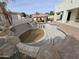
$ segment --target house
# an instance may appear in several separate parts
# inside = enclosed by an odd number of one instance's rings
[[[32,15],[32,19],[35,21],[42,22],[46,22],[48,18],[48,16],[49,15],[40,13],[38,14],[34,14]]]
[[[48,18],[51,22],[52,21],[54,20],[54,15],[49,15]]]
[[[64,0],[57,6],[56,6],[55,10],[54,21],[57,21],[68,24],[69,25],[74,26],[79,28],[78,24],[79,26],[79,0]]]

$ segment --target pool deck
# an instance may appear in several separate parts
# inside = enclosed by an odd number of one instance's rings
[[[61,30],[62,29],[69,34],[73,35],[78,41],[79,39],[79,28],[73,27],[69,25],[63,24],[65,23],[55,22],[55,21],[51,23],[54,24],[55,24],[59,26],[60,28],[61,26]]]

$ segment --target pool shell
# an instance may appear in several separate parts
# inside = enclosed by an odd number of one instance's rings
[[[41,40],[42,37],[43,39],[44,34],[44,30],[37,28],[33,29],[30,29],[25,32],[24,33],[19,36],[21,37],[19,37],[22,43],[31,43],[36,42]]]

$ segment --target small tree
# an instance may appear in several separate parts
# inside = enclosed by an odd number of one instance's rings
[[[54,11],[50,11],[49,15],[54,15]]]
[[[23,11],[22,16],[22,17],[26,17],[26,15]]]
[[[36,15],[39,15],[41,13],[37,12],[36,11]]]
[[[49,13],[48,12],[44,13],[49,15]]]
[[[32,18],[32,15],[29,15],[30,18]]]

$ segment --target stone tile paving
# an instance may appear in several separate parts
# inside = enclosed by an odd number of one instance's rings
[[[79,28],[73,27],[62,23],[56,22],[52,22],[52,24],[56,24],[62,28],[60,29],[62,29],[69,34],[73,35],[75,37],[79,40]]]
[[[53,22],[53,24],[57,24],[60,28],[61,26],[61,30],[62,29],[69,34],[70,34],[72,35],[68,35],[65,39],[60,45],[56,46],[52,46],[51,43],[47,45],[42,47],[40,50],[39,55],[38,53],[37,59],[79,59],[79,40],[78,42],[79,36],[79,29],[74,27],[69,26],[61,23],[55,22]]]
[[[52,44],[50,43],[46,45],[41,47],[39,52],[37,56],[37,59],[79,59],[79,41],[77,40],[75,39],[77,38],[73,38],[75,37],[68,35],[70,36],[67,36],[64,42],[62,42],[60,46],[52,46]]]

